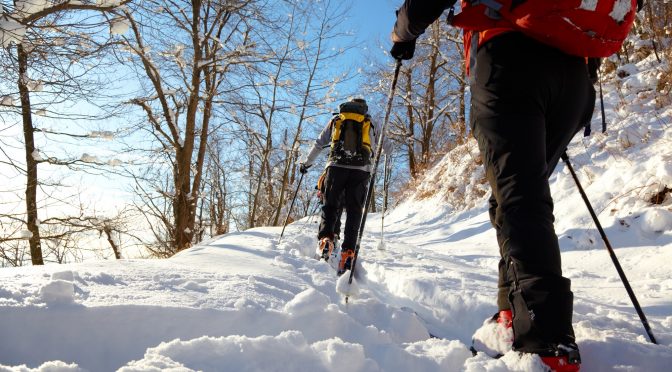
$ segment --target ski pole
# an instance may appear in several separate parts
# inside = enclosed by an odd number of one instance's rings
[[[310,216],[306,224],[306,225],[310,225],[310,224],[313,220],[318,208],[319,208],[320,204],[319,202],[317,203],[316,203],[314,208],[313,208]]]
[[[371,174],[371,179],[369,183],[364,201],[364,205],[360,222],[358,235],[355,248],[354,256],[350,270],[348,284],[351,284],[353,279],[357,260],[368,211],[371,201],[372,192],[375,181],[375,177],[379,163],[380,158],[380,154],[382,150],[386,126],[387,126],[391,112],[394,95],[399,74],[402,64],[402,60],[398,59],[396,62],[393,79],[389,94],[387,105],[386,112],[376,147],[374,165]],[[347,304],[349,295],[348,297],[346,294],[345,301]]]
[[[383,197],[381,219],[381,241],[378,246],[378,250],[385,250],[384,235],[384,219],[386,211],[388,193],[389,179],[391,170],[390,169],[390,158],[387,153],[385,156],[384,168],[383,187]]]
[[[564,152],[561,157],[567,166],[571,174],[595,224],[607,248],[612,261],[629,296],[632,303],[636,310],[649,338],[652,343],[657,344],[656,340],[649,325],[648,321],[630,285],[628,280],[602,227],[594,210],[591,205],[583,188],[582,187],[574,170],[570,163],[569,158],[566,152]]]
[[[303,178],[305,173],[301,173],[301,175],[298,182],[297,187],[291,202],[290,207],[285,220],[283,226],[278,242],[278,244],[279,244],[284,234],[284,232],[292,211],[294,203],[298,194],[299,189]]]
[[[597,77],[597,81],[599,85],[599,93],[601,113],[602,125],[602,133],[606,133],[606,128],[607,126],[605,108],[603,94],[602,82],[601,75],[599,71],[599,67],[598,66],[596,73]],[[584,130],[584,137],[590,136],[591,132],[591,126],[588,122]],[[599,66],[599,61],[597,65]]]

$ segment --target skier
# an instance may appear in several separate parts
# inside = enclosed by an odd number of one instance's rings
[[[308,153],[300,164],[300,172],[306,173],[322,150],[330,146],[326,173],[324,202],[319,230],[317,255],[328,260],[334,249],[334,232],[342,196],[346,212],[346,218],[341,247],[341,257],[337,272],[339,276],[351,268],[359,226],[362,216],[365,197],[370,177],[373,156],[372,145],[376,143],[377,129],[371,122],[366,101],[360,97],[340,104],[339,114],[334,115],[324,128]]]
[[[554,230],[553,204],[548,179],[573,136],[591,119],[595,103],[595,91],[590,81],[585,58],[571,55],[519,31],[502,17],[487,2],[462,1],[462,9],[465,32],[465,56],[471,87],[470,129],[477,141],[492,193],[489,202],[490,220],[496,232],[500,253],[497,305],[499,312],[474,334],[475,343],[488,344],[487,337],[482,337],[485,328],[490,330],[490,336],[500,334],[508,348],[491,348],[502,354],[511,349],[521,352],[538,354],[546,365],[558,372],[580,371],[580,357],[572,326],[573,295],[570,289],[570,280],[562,276],[558,239]],[[395,59],[412,59],[418,36],[457,0],[440,0],[430,1],[406,0],[398,11],[391,38],[394,43],[390,52]],[[546,6],[541,2],[529,2],[530,6]],[[508,11],[525,1],[514,1]],[[571,48],[574,40],[564,40]]]

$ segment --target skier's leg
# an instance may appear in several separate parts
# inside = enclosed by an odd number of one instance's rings
[[[348,177],[348,170],[346,169],[332,166],[327,169],[327,173],[325,181],[324,204],[322,208],[321,220],[318,235],[318,239],[325,237],[327,237],[333,240],[334,236],[334,229],[337,218],[341,218],[337,214],[339,209],[340,197],[346,185]]]
[[[472,86],[472,127],[479,144],[488,180],[492,188],[496,203],[495,226],[499,226],[498,236],[507,280],[514,283],[509,299],[514,315],[514,349],[526,352],[548,353],[559,344],[574,341],[573,331],[571,326],[572,298],[568,279],[562,277],[558,242],[553,226],[553,204],[548,183],[547,140],[546,115],[550,105],[554,103],[564,84],[562,70],[565,63],[573,63],[580,59],[568,56],[518,34],[501,35],[482,46],[478,51]],[[575,122],[565,123],[565,130],[572,132],[576,126]]]
[[[492,192],[488,202],[489,206],[489,213],[491,224],[495,230],[501,257],[498,266],[498,286],[497,301],[498,311],[510,310],[510,305],[508,299],[508,295],[510,291],[511,281],[507,278],[506,267],[504,256],[502,249],[504,245],[503,237],[500,231],[500,225],[497,221],[497,201],[494,192]]]
[[[363,209],[365,201],[364,200],[370,177],[369,173],[361,170],[349,170],[350,172],[344,194],[346,214],[345,228],[343,230],[342,250],[355,249],[356,242]]]

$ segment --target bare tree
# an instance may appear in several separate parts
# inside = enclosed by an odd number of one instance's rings
[[[465,140],[467,133],[465,124],[467,95],[467,83],[464,68],[462,39],[459,30],[451,29],[444,21],[438,20],[426,30],[426,35],[419,39],[415,57],[406,63],[400,75],[398,94],[391,117],[388,134],[393,140],[402,144],[406,149],[406,162],[410,178],[416,178],[446,151]],[[391,81],[391,75],[388,66],[377,66],[371,77],[370,92],[381,95],[386,93],[387,85],[378,83],[382,81]]]
[[[307,1],[303,2],[288,2],[284,5],[288,9],[277,13],[284,16],[272,20],[263,27],[258,29],[251,37],[258,41],[259,53],[268,57],[263,62],[247,68],[243,73],[242,87],[229,100],[243,109],[236,119],[238,124],[245,133],[247,163],[248,195],[249,203],[246,226],[277,225],[283,222],[290,192],[294,188],[297,181],[295,177],[300,146],[306,126],[312,123],[322,125],[329,117],[324,116],[325,107],[339,97],[334,94],[334,87],[350,78],[346,73],[337,73],[333,61],[350,48],[349,44],[337,40],[346,35],[347,30],[339,27],[348,11],[348,3],[333,1]],[[318,115],[323,119],[318,124]]]
[[[12,164],[21,168],[26,177],[25,201],[26,207],[26,223],[32,263],[36,265],[44,264],[39,225],[37,191],[40,184],[38,177],[38,163],[46,161],[57,163],[54,159],[45,160],[39,155],[35,135],[39,131],[35,126],[33,114],[48,115],[48,109],[35,109],[35,104],[31,98],[35,98],[35,92],[39,92],[46,88],[52,97],[45,102],[46,93],[38,94],[38,106],[55,105],[75,95],[84,96],[80,79],[90,70],[77,64],[82,60],[86,60],[97,54],[108,45],[104,39],[93,37],[92,34],[101,34],[101,29],[108,30],[108,24],[105,18],[100,16],[122,5],[128,1],[108,1],[88,4],[81,2],[66,2],[42,0],[16,1],[5,7],[6,13],[2,18],[4,28],[0,29],[0,38],[4,47],[4,58],[9,64],[6,70],[16,83],[18,98],[18,105],[14,105],[11,93],[3,96],[7,106],[15,108],[21,117],[25,155],[25,165]],[[42,79],[36,79],[36,75],[41,75]],[[2,85],[9,87],[5,80]]]
[[[160,256],[167,256],[191,246],[195,236],[197,208],[203,173],[215,98],[220,93],[230,68],[251,59],[253,47],[248,37],[249,29],[248,19],[259,18],[254,0],[198,1],[179,1],[157,0],[143,2],[123,11],[132,31],[132,36],[121,38],[135,66],[137,75],[143,85],[143,94],[129,102],[142,110],[144,117],[138,128],[151,136],[152,145],[159,145],[148,152],[156,159],[150,164],[155,170],[145,170],[151,177],[135,176],[142,183],[143,209],[149,219],[157,218],[163,226],[153,231],[162,242]],[[166,171],[171,173],[169,180],[161,176]]]
[[[229,183],[226,167],[230,160],[227,161],[223,152],[224,147],[222,138],[213,138],[208,146],[208,155],[206,158],[206,166],[204,180],[201,193],[202,197],[198,220],[199,226],[199,240],[203,240],[206,231],[210,237],[225,234],[229,232],[231,226],[233,214],[231,203],[231,195],[229,192]]]

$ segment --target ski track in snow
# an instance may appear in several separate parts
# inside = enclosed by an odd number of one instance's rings
[[[496,311],[495,302],[498,251],[483,200],[475,201],[480,207],[461,212],[446,209],[444,195],[433,198],[404,202],[385,217],[385,250],[376,249],[380,242],[380,214],[371,214],[363,242],[356,279],[360,291],[347,305],[336,289],[337,278],[330,264],[313,259],[317,226],[306,218],[287,227],[282,243],[276,244],[281,228],[258,228],[213,239],[165,260],[124,260],[38,267],[3,268],[0,272],[0,371],[305,371],[544,371],[537,357],[510,352],[497,361],[482,354],[473,357],[468,349],[472,333]],[[650,342],[567,171],[561,165],[551,179],[556,206],[556,230],[560,239],[564,274],[571,279],[575,296],[574,325],[583,360],[582,371],[668,371],[672,361],[672,228],[670,196],[662,206],[645,202],[657,185],[672,182],[671,109],[660,110],[657,115],[644,115],[652,100],[641,87],[655,86],[650,60],[626,67],[630,75],[606,93],[608,115],[616,121],[607,136],[597,133],[587,139],[577,137],[568,151],[619,259],[658,340],[659,346]],[[430,182],[451,182],[432,178]]]

